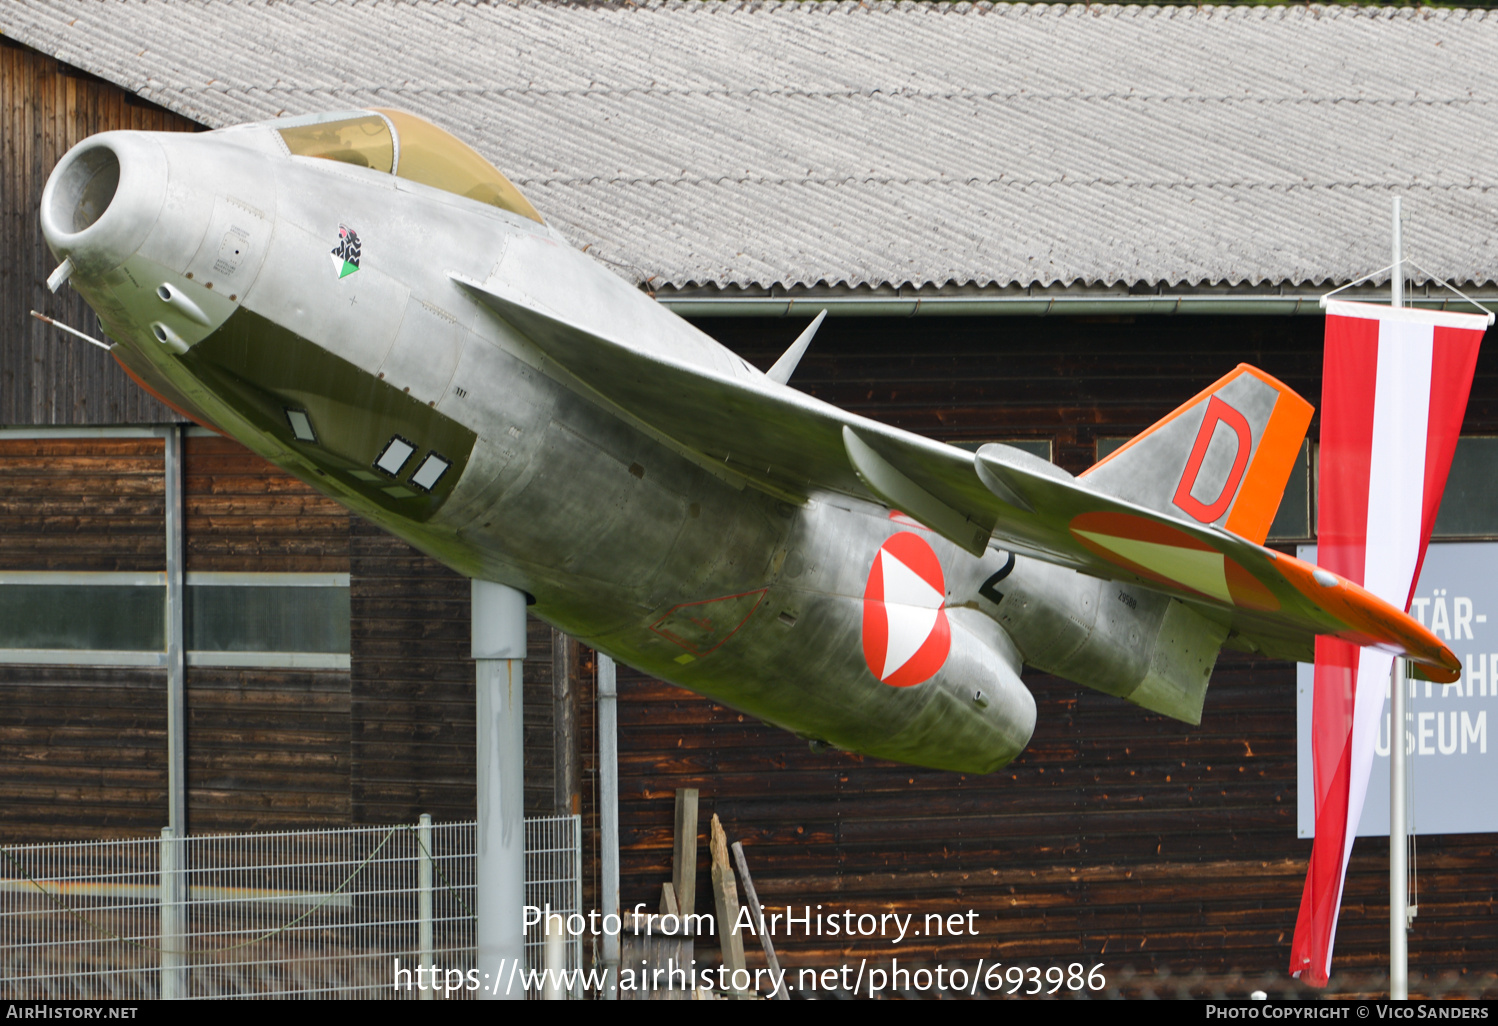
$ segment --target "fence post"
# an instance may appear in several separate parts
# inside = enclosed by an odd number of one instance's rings
[[[183,905],[182,866],[182,845],[171,826],[162,828],[160,856],[160,972],[159,995],[162,1000],[177,1000],[185,997],[185,956],[181,954],[185,946],[185,909]]]
[[[418,965],[429,969],[428,977],[435,983],[433,921],[433,867],[431,818],[429,814],[421,814],[419,818],[418,833],[420,848],[418,855],[418,940],[420,953]],[[418,988],[420,1000],[434,1000],[434,988],[429,986],[425,988]]]
[[[575,812],[571,817],[572,873],[573,894],[571,908],[583,911],[581,840],[581,815]],[[573,983],[570,993],[573,1000],[581,1000],[584,996],[582,988],[582,947],[581,934],[573,935],[569,943],[572,953],[569,964],[576,971],[573,977]]]
[[[544,917],[542,960],[543,977],[540,997],[544,1000],[564,1000],[568,995],[562,986],[567,964],[565,929],[564,921],[560,915],[550,914]]]

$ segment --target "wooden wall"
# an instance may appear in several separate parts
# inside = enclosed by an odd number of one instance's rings
[[[165,825],[166,723],[163,674],[157,670],[93,667],[0,667],[0,837],[12,841],[141,833]],[[165,563],[162,440],[155,438],[33,440],[0,437],[0,571],[163,571]]]
[[[353,585],[353,663],[350,720],[355,823],[411,822],[423,811],[440,821],[473,818],[475,806],[476,755],[474,665],[470,655],[470,582],[371,525],[355,519],[351,526]],[[532,618],[524,674],[525,798],[528,815],[554,813],[553,630]]]
[[[353,823],[351,736],[351,676],[348,670],[309,670],[188,667],[186,696],[188,807],[189,830],[200,833],[263,829],[296,829]],[[195,430],[184,439],[184,540],[187,572],[350,573],[350,515],[344,508],[229,439]]]
[[[194,432],[184,442],[187,571],[350,573],[352,670],[309,670],[188,667],[186,696],[189,828],[198,833],[414,821],[424,811],[443,821],[474,816],[474,666],[469,654],[468,581],[368,524],[230,440]],[[166,767],[165,674],[153,668],[0,665],[0,839],[13,843],[156,833],[165,822]],[[7,437],[0,433],[0,570],[164,571],[163,441],[159,438]],[[575,807],[576,754],[570,756],[572,791],[559,796],[554,765],[571,748],[554,744],[553,650],[569,648],[549,627],[533,620],[526,672],[527,810],[536,815]],[[575,654],[571,676],[563,676],[564,696],[580,687]]]
[[[37,439],[0,437],[0,571],[164,571],[165,561],[162,438],[75,438]]]
[[[275,469],[235,441],[195,430],[185,439],[184,488],[186,567],[188,571],[347,573],[351,571],[350,515],[345,508],[298,480]]]
[[[140,424],[169,422],[179,418],[133,384],[108,354],[31,319],[29,311],[34,309],[97,337],[101,334],[94,313],[68,287],[53,296],[44,285],[56,262],[42,239],[38,210],[47,177],[68,148],[92,134],[108,130],[195,131],[201,127],[99,79],[0,37],[0,424]]]

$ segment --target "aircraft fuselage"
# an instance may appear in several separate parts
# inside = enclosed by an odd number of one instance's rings
[[[460,572],[520,589],[533,597],[535,614],[620,661],[813,739],[884,758],[966,772],[991,772],[1023,751],[1034,727],[1035,704],[1018,677],[1025,661],[1125,696],[1143,679],[1172,600],[992,549],[977,558],[874,501],[808,486],[800,495],[689,451],[591,390],[480,301],[462,282],[490,283],[599,334],[738,378],[761,373],[531,218],[364,167],[288,154],[265,125],[195,136],[111,133],[84,142],[59,164],[43,203],[49,243],[73,263],[72,284],[96,310],[121,362],[151,390]]]

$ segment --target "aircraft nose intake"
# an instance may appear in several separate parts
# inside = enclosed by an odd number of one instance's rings
[[[94,224],[112,201],[119,184],[120,170],[118,157],[110,147],[101,145],[87,150],[60,170],[59,187],[52,197],[50,212],[54,223],[64,232],[77,235]]]
[[[48,180],[41,202],[41,220],[44,237],[58,257],[70,259],[77,274],[102,274],[119,266],[141,246],[160,215],[166,187],[166,161],[160,146],[143,133],[113,132],[87,139],[66,153]]]

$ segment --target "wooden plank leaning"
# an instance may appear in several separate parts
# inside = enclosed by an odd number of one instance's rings
[[[740,879],[743,884],[746,899],[754,917],[756,928],[772,979],[777,983],[772,997],[777,1000],[789,1000],[789,996],[782,977],[772,938],[766,928],[764,913],[748,868],[742,844],[736,841],[731,846]]]
[[[747,974],[742,937],[734,927],[739,918],[740,908],[734,874],[728,860],[726,836],[716,812],[711,819],[710,849],[711,853],[711,877],[723,965],[730,981],[736,972],[742,970]],[[753,997],[752,991],[746,994],[741,992],[738,996]]]
[[[695,913],[695,889],[697,876],[698,814],[699,791],[695,788],[682,788],[675,791],[675,804],[672,873],[672,883],[678,912],[685,917]]]

